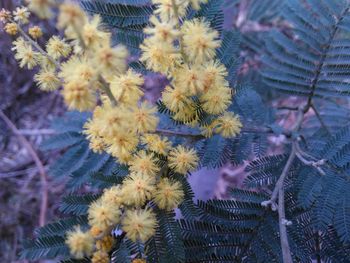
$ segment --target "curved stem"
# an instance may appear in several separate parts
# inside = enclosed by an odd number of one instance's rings
[[[22,145],[25,147],[35,163],[38,169],[40,175],[42,188],[42,196],[40,209],[39,220],[39,224],[40,226],[44,226],[46,221],[46,217],[48,204],[48,188],[47,177],[44,165],[43,164],[29,141],[21,134],[17,128],[9,118],[0,110],[0,117],[6,124],[10,129],[18,138]]]

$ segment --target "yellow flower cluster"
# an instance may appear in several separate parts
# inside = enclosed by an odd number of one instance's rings
[[[21,35],[12,43],[16,58],[21,66],[31,69],[38,65],[39,69],[34,78],[40,89],[47,91],[60,89],[68,109],[83,111],[92,111],[94,116],[84,125],[84,133],[90,142],[90,148],[97,153],[106,152],[116,158],[120,164],[128,165],[129,173],[121,184],[105,190],[99,199],[90,204],[88,211],[89,230],[83,231],[79,225],[66,234],[66,243],[75,258],[91,257],[93,263],[110,263],[109,253],[115,242],[111,231],[120,228],[129,240],[145,242],[154,235],[158,224],[152,206],[167,211],[178,208],[185,196],[182,184],[176,180],[176,176],[185,175],[197,169],[199,159],[195,150],[181,145],[173,147],[171,141],[157,128],[159,121],[156,107],[143,99],[143,89],[144,79],[142,75],[128,68],[127,62],[128,52],[124,46],[111,46],[111,33],[101,30],[101,20],[99,16],[89,17],[77,6],[67,2],[59,5],[58,10],[54,10],[56,1],[50,0],[28,0],[28,7],[17,8],[12,14],[6,10],[0,10],[0,19],[5,25],[5,31],[11,35]],[[242,126],[238,117],[228,111],[232,98],[232,91],[226,78],[228,74],[225,66],[216,59],[216,50],[220,45],[219,34],[203,19],[185,20],[186,10],[190,7],[197,9],[208,0],[152,0],[156,7],[154,14],[150,19],[150,26],[144,30],[148,36],[141,46],[142,54],[140,58],[150,70],[164,74],[169,78],[169,84],[162,93],[162,101],[171,113],[172,118],[185,124],[201,128],[204,135],[209,137],[216,133],[228,138],[238,135]],[[64,37],[52,36],[43,48],[35,41],[43,35],[39,26],[31,26],[26,32],[22,27],[28,23],[29,10],[42,18],[49,18],[58,12],[57,27],[64,30]],[[200,112],[213,116],[211,124],[202,125],[200,120]],[[142,258],[133,262],[145,262]]]
[[[204,136],[210,136],[214,133],[219,133],[226,137],[233,137],[238,134],[242,126],[237,116],[227,112],[232,100],[232,91],[226,78],[228,73],[224,65],[216,59],[216,50],[220,45],[219,34],[203,19],[186,20],[180,23],[186,13],[186,8],[191,4],[193,8],[198,9],[201,3],[206,1],[155,0],[152,2],[158,6],[155,12],[158,16],[150,17],[151,26],[144,30],[148,37],[141,46],[143,52],[141,59],[149,69],[167,75],[171,81],[162,94],[162,101],[172,113],[172,117],[176,120],[192,126],[200,124],[200,118],[198,108],[207,113],[218,117],[211,123],[202,126]]]

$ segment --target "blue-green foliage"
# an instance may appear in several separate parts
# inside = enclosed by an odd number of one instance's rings
[[[264,80],[269,86],[286,92],[305,96],[336,97],[349,93],[349,87],[348,83],[349,73],[348,52],[349,46],[347,35],[350,29],[349,18],[349,5],[348,1],[331,1],[327,0],[319,1],[308,0],[310,1],[289,0],[283,13],[285,18],[293,25],[295,35],[293,40],[285,34],[276,30],[271,32],[270,36],[266,42],[266,47],[268,54],[262,59],[266,66],[263,72]]]

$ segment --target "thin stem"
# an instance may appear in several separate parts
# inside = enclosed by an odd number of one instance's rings
[[[105,92],[111,103],[114,108],[117,104],[117,101],[114,96],[108,84],[104,78],[100,75],[99,76],[99,80],[101,84],[101,89]]]
[[[293,163],[297,156],[297,143],[298,138],[292,138],[292,149],[287,161],[279,178],[277,182],[269,200],[261,203],[261,205],[266,206],[271,205],[271,209],[275,211],[277,206],[276,203],[278,197],[278,210],[279,222],[280,238],[283,260],[284,263],[292,263],[292,260],[288,237],[286,228],[288,220],[286,220],[285,215],[284,185],[285,180],[288,175]],[[308,103],[307,105],[298,108],[298,115],[295,124],[291,130],[291,133],[298,132],[301,128],[304,118],[305,113],[307,112],[310,106]]]
[[[287,227],[287,221],[285,217],[285,203],[284,205],[285,199],[284,193],[284,188],[285,187],[281,186],[278,196],[278,209],[279,221],[280,239],[282,251],[282,255],[283,261],[285,263],[293,263],[289,245],[288,238],[287,230],[286,225]],[[287,164],[291,165],[295,157],[295,148],[294,150],[294,154],[293,156],[293,151],[290,157],[288,161],[291,163],[287,163]],[[289,169],[286,164],[285,170]],[[288,171],[286,171],[287,175]]]
[[[321,127],[323,127],[328,134],[328,135],[332,135],[331,134],[328,128],[324,122],[319,112],[316,108],[314,104],[312,102],[311,107],[313,110],[315,114],[321,125]]]
[[[46,221],[46,217],[48,204],[48,188],[47,177],[44,165],[43,164],[38,156],[36,152],[33,148],[30,142],[21,134],[17,128],[9,118],[0,110],[0,117],[6,124],[10,129],[18,138],[22,145],[25,147],[35,163],[38,169],[41,180],[42,190],[42,196],[40,209],[39,220],[39,224],[40,226],[44,226]]]

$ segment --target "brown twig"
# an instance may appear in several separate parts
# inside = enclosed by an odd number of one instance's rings
[[[270,199],[261,203],[262,206],[270,206],[274,212],[278,208],[280,239],[282,252],[283,262],[286,263],[292,263],[292,259],[291,252],[289,244],[286,226],[291,223],[285,218],[285,211],[284,188],[284,182],[287,177],[290,170],[294,161],[297,156],[296,141],[297,143],[298,138],[292,138],[292,149],[287,161],[279,178],[271,195]],[[295,125],[291,128],[291,133],[298,132],[301,128],[304,119],[304,115],[310,107],[308,103],[305,107],[299,107],[297,119]],[[278,197],[278,206],[275,204]]]
[[[40,226],[44,226],[46,221],[46,215],[48,203],[48,188],[47,177],[44,166],[30,142],[21,134],[17,128],[9,118],[0,110],[0,117],[6,124],[10,129],[18,138],[21,143],[27,150],[29,154],[30,154],[38,169],[41,181],[42,187],[42,195],[40,211],[39,220],[39,224]]]

